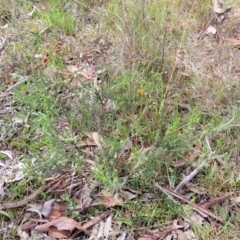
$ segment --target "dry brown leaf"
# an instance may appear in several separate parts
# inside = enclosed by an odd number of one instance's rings
[[[137,197],[137,194],[134,194],[129,191],[122,190],[120,193],[123,198],[129,200],[133,199]]]
[[[119,198],[121,197],[117,194],[113,195],[110,193],[106,193],[102,198],[102,202],[105,208],[109,208],[115,206],[122,206],[123,202],[122,198]]]
[[[54,220],[60,218],[58,217],[63,217],[65,214],[65,204],[61,201],[55,201],[53,205],[52,211],[49,216],[49,220]]]
[[[193,150],[188,153],[187,152],[186,159],[187,160],[194,160],[198,159],[198,158],[202,151],[202,146],[200,141],[195,147]]]
[[[59,218],[44,224],[37,226],[36,226],[34,230],[42,232],[42,231],[46,231],[50,228],[48,227],[54,226],[60,231],[64,230],[72,232],[75,228],[81,230],[85,230],[82,227],[81,223],[77,222],[72,219],[65,217],[61,217]]]
[[[50,226],[48,230],[48,235],[54,239],[64,239],[69,238],[70,234],[71,236],[71,231],[69,230],[58,230],[57,227],[53,226]]]

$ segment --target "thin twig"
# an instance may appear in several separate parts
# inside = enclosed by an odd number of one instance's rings
[[[3,39],[2,37],[2,43],[0,47],[0,55],[1,53],[4,49],[6,47],[7,39]]]
[[[192,180],[205,165],[206,163],[206,161],[204,161],[195,169],[187,176],[180,182],[174,190],[175,193],[179,192],[182,187]],[[210,157],[213,154],[209,140],[207,136],[205,136],[206,146],[207,144],[207,146],[210,151]]]
[[[154,186],[169,196],[170,195],[175,197],[179,199],[193,207],[193,209],[203,216],[207,217],[208,216],[216,220],[217,220],[222,223],[225,222],[220,217],[216,216],[210,211],[209,210],[202,207],[192,202],[185,197],[171,190],[166,189],[158,185],[158,183],[155,183]]]
[[[187,176],[180,182],[174,190],[175,193],[176,191],[176,193],[180,191],[180,189],[195,177],[198,173],[204,166],[206,163],[206,161],[203,162],[195,169]]]
[[[27,81],[29,78],[28,76],[24,77],[23,79],[16,83],[11,86],[3,92],[0,96],[0,98],[2,98],[8,96],[14,88],[15,88],[21,84]]]
[[[16,202],[6,203],[0,203],[0,209],[4,209],[17,208],[27,204],[28,202],[32,200],[41,192],[45,189],[45,185],[39,188],[34,192],[30,195],[22,200]]]

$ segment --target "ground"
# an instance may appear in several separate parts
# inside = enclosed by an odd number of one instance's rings
[[[239,197],[240,173],[239,153],[240,149],[240,84],[239,80],[240,66],[240,1],[180,0],[171,1],[145,0],[118,1],[114,0],[74,0],[24,1],[3,0],[0,9],[0,82],[0,233],[1,239],[125,239],[153,240],[158,239],[240,239]]]

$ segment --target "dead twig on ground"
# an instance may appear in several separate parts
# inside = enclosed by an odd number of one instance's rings
[[[0,48],[0,55],[1,53],[4,49],[6,47],[7,39],[2,38],[2,42]]]
[[[153,185],[167,195],[173,196],[188,204],[193,207],[194,210],[198,212],[202,216],[206,218],[209,217],[222,223],[224,223],[223,219],[215,215],[210,211],[207,209],[206,209],[199,205],[192,202],[185,197],[171,190],[169,190],[158,185],[158,183],[156,183]]]
[[[41,187],[37,189],[37,190],[27,197],[22,200],[16,202],[8,203],[1,203],[0,205],[0,209],[7,209],[20,207],[27,204],[27,203],[33,199],[41,192],[45,189],[45,186],[41,186]]]
[[[16,83],[11,86],[7,89],[0,95],[0,99],[5,97],[9,95],[12,91],[12,90],[21,84],[27,81],[29,78],[30,77],[27,76],[23,77],[23,79]]]
[[[206,165],[206,161],[204,161],[195,169],[187,176],[180,182],[174,190],[175,193],[176,191],[176,193],[180,191],[180,189],[194,178],[202,168]],[[210,157],[213,153],[211,149],[211,148],[208,137],[206,136],[205,138],[206,144],[209,150],[210,150],[210,155],[209,155]]]
[[[180,182],[174,190],[174,192],[179,192],[181,188],[194,178],[198,173],[201,169],[202,171],[202,169],[206,163],[206,161],[203,162],[195,169],[187,176]]]

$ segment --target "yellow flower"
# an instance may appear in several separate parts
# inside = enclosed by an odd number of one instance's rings
[[[143,95],[145,90],[141,88],[139,90],[138,88],[138,93],[141,95]]]

